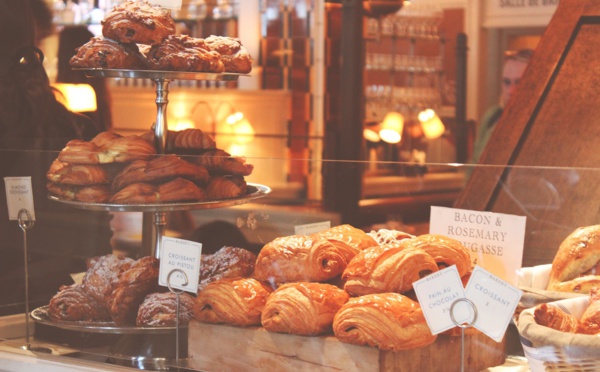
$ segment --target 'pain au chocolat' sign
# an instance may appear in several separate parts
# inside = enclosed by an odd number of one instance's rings
[[[483,24],[486,27],[521,27],[544,26],[548,24],[558,5],[561,0],[488,0],[484,2],[486,7],[485,12],[485,18]]]

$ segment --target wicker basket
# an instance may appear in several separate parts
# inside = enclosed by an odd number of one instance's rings
[[[545,371],[576,371],[595,372],[600,371],[600,336],[576,334],[562,332],[537,324],[534,319],[532,307],[521,312],[517,325],[522,346],[532,372]],[[579,297],[549,303],[549,305],[556,306],[580,319],[589,302],[589,297]]]

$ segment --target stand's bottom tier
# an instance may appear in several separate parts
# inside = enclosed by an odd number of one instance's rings
[[[215,371],[309,371],[419,371],[459,371],[461,364],[461,337],[440,335],[433,344],[422,348],[398,352],[382,351],[376,348],[342,343],[332,336],[310,337],[271,333],[259,327],[247,328],[206,324],[193,320],[189,327],[188,352],[188,366],[193,369]],[[498,343],[481,333],[465,336],[464,363],[465,371],[479,371],[502,364],[506,361],[505,348],[505,341]]]

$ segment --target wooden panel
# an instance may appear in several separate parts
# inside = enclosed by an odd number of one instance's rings
[[[600,176],[600,171],[576,168],[599,167],[600,155],[595,149],[600,130],[597,121],[600,116],[600,93],[596,88],[600,82],[600,66],[593,63],[599,56],[600,44],[600,0],[574,0],[561,3],[540,42],[521,81],[517,94],[507,107],[481,159],[480,163],[498,165],[494,167],[479,167],[474,172],[455,206],[468,209],[493,211],[528,216],[523,267],[551,262],[561,241],[577,227],[599,223],[600,202],[596,190]],[[528,169],[521,166],[534,166],[539,168]]]
[[[388,371],[419,372],[423,371],[452,372],[460,370],[461,348],[460,336],[440,335],[433,344],[425,347],[397,352],[381,351],[377,348],[358,346],[340,342],[333,336],[308,337],[268,332],[260,327],[243,328],[221,325],[204,324],[193,319],[189,326],[188,355],[188,365],[193,369],[216,371],[319,371],[323,372],[344,371],[371,372]],[[480,333],[465,336],[465,371],[477,371],[503,364],[505,360],[505,341],[498,343]]]

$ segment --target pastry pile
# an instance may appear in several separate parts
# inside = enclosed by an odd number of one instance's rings
[[[129,0],[114,7],[102,21],[102,36],[92,38],[89,42],[76,49],[76,54],[70,59],[70,66],[82,68],[149,70],[231,73],[249,73],[252,69],[251,57],[238,38],[213,35],[207,38],[196,38],[185,35],[176,35],[176,27],[169,10],[143,1]]]
[[[572,232],[560,245],[552,263],[549,281],[547,289],[560,292],[590,293],[591,289],[600,285],[600,225],[592,225],[594,226],[581,227]]]
[[[295,235],[278,238],[266,244],[258,254],[253,272],[241,277],[230,277],[211,281],[198,293],[193,310],[195,319],[208,323],[221,323],[239,326],[261,326],[268,331],[309,336],[333,334],[342,342],[376,347],[385,350],[401,350],[426,346],[434,342],[437,336],[431,334],[419,304],[411,288],[414,281],[450,265],[455,265],[466,283],[471,271],[471,262],[466,248],[458,241],[439,235],[424,235],[416,237],[402,232],[380,231],[368,233],[348,225],[340,225],[312,235]]]
[[[142,204],[185,202],[197,202],[233,198],[245,195],[247,191],[245,176],[252,174],[253,166],[240,157],[233,157],[225,151],[218,149],[212,137],[198,129],[188,129],[181,131],[168,131],[167,138],[166,154],[158,155],[154,145],[154,133],[150,131],[140,136],[122,136],[113,132],[102,132],[90,141],[78,140],[70,140],[54,161],[47,172],[47,189],[53,195],[63,200],[91,203]]]
[[[571,314],[564,311],[560,308],[544,303],[536,306],[534,310],[534,318],[536,323],[563,332],[596,335],[600,335],[600,287],[592,287],[589,292],[589,304],[583,313],[580,320]]]

